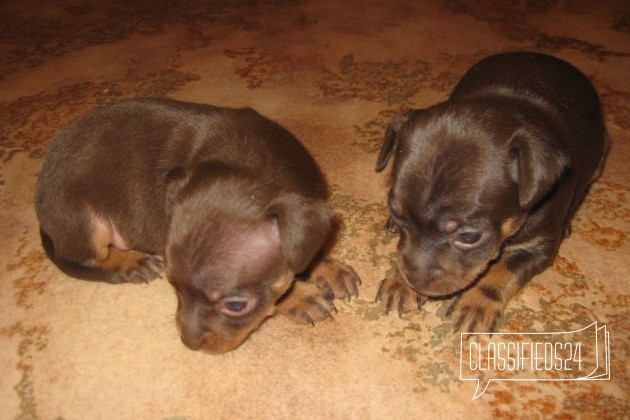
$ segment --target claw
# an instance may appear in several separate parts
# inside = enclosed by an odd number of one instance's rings
[[[331,319],[333,319],[332,315],[329,310],[328,310],[325,308],[321,308],[320,310],[323,315]]]
[[[386,293],[386,287],[385,283],[386,279],[383,279],[380,284],[379,287],[379,289],[377,293],[377,301],[381,301],[383,297]]]
[[[382,280],[379,285],[379,287],[377,293],[375,297],[375,303],[378,303],[381,297],[383,285],[385,281],[386,280]]]
[[[388,297],[387,302],[385,310],[386,315],[388,315],[393,303],[393,296],[391,295],[389,296]]]
[[[453,312],[458,301],[459,300],[455,300],[449,307],[446,312],[446,316],[451,316]]]
[[[489,337],[492,337],[494,332],[495,332],[496,327],[499,323],[501,319],[502,318],[501,313],[499,313],[495,315],[489,327]]]
[[[359,295],[359,291],[356,283],[352,283],[353,292],[353,296],[358,297]]]
[[[461,315],[456,322],[454,326],[454,331],[458,332],[462,326],[463,323],[465,319],[465,316],[463,315]]]
[[[347,288],[346,284],[343,284],[342,286],[344,295],[343,296],[342,298],[347,300],[350,301],[351,296]]]
[[[398,309],[398,314],[401,318],[404,313],[404,296],[400,295],[402,296],[399,296]]]

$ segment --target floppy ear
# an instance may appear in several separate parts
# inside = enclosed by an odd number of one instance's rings
[[[556,144],[544,134],[527,131],[519,130],[513,136],[510,142],[511,174],[512,179],[519,185],[519,201],[521,208],[528,210],[535,206],[555,185],[569,164],[569,160]]]
[[[408,111],[408,112],[397,115],[390,123],[386,130],[385,138],[376,163],[376,171],[381,172],[386,167],[389,160],[396,145],[401,127],[411,118],[415,111]]]
[[[165,206],[166,214],[170,217],[172,207],[175,201],[175,198],[181,190],[188,182],[190,178],[190,171],[183,167],[176,167],[167,174],[165,182]]]
[[[290,269],[295,273],[300,273],[304,271],[328,238],[332,228],[333,211],[324,200],[310,199],[294,193],[288,193],[274,200],[268,208],[268,215],[277,220],[282,246],[282,252],[288,263]]]

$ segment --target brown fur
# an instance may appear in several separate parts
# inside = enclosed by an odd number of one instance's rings
[[[377,163],[377,170],[382,171],[393,156],[394,163],[389,202],[392,215],[387,227],[400,231],[398,273],[382,282],[377,298],[397,305],[400,313],[424,302],[423,296],[444,297],[463,292],[452,308],[457,317],[456,326],[467,330],[493,331],[504,307],[523,285],[551,264],[563,238],[570,232],[570,221],[592,182],[600,173],[609,144],[597,94],[588,79],[570,64],[549,56],[533,53],[507,53],[488,57],[471,68],[463,77],[447,101],[425,109],[410,111],[395,118],[389,126]]]
[[[63,130],[54,141],[46,157],[37,185],[36,206],[44,248],[54,263],[67,274],[80,278],[115,283],[148,281],[156,278],[163,267],[178,296],[177,322],[183,342],[192,349],[221,352],[235,348],[269,316],[276,312],[276,303],[282,298],[283,306],[292,305],[298,309],[286,315],[301,323],[305,317],[316,320],[323,319],[319,314],[333,309],[327,289],[313,286],[308,294],[292,293],[294,276],[310,267],[331,235],[333,214],[325,199],[325,185],[319,169],[305,148],[289,132],[250,109],[230,109],[158,99],[140,99],[123,101],[96,109]],[[340,278],[330,277],[327,287],[358,283],[359,279],[350,267],[334,262],[339,268]]]

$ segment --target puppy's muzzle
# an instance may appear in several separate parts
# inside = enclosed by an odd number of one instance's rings
[[[204,332],[192,334],[182,333],[180,335],[181,340],[184,345],[190,349],[196,351],[201,349],[211,336],[212,332]]]
[[[184,345],[192,350],[200,350],[206,344],[213,334],[208,330],[202,329],[195,317],[190,316],[185,316],[178,310],[177,319],[177,325],[180,335],[181,340]]]
[[[411,258],[404,254],[399,260],[399,270],[404,273],[404,277],[409,285],[417,290],[429,289],[434,281],[438,278],[443,275],[443,269],[435,264],[420,264],[416,262]]]
[[[429,297],[442,297],[450,295],[464,289],[472,283],[477,275],[476,273],[465,273],[457,274],[448,271],[434,262],[427,264],[420,264],[414,261],[406,255],[402,255],[398,260],[398,265],[399,271],[407,284],[420,293]]]

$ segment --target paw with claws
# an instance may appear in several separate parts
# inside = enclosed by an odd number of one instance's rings
[[[453,316],[455,320],[454,331],[469,332],[484,332],[492,335],[500,321],[504,307],[503,302],[486,293],[479,287],[474,287],[461,295],[452,303],[447,312],[447,316]]]
[[[518,278],[508,270],[504,262],[500,261],[490,267],[489,271],[476,285],[459,296],[449,308],[446,315],[453,315],[455,320],[455,330],[465,332],[484,332],[492,335],[499,324],[506,305],[514,296],[522,285]]]
[[[112,247],[106,259],[94,262],[90,265],[111,273],[110,281],[113,283],[146,283],[159,277],[164,268],[163,259],[155,255],[146,254],[134,250],[122,251]]]
[[[399,273],[388,277],[381,281],[375,300],[377,302],[381,301],[385,302],[385,311],[387,315],[390,310],[397,310],[400,316],[405,313],[410,311],[417,310],[427,301],[427,297],[419,293],[409,286],[406,283]]]
[[[290,290],[276,306],[276,313],[279,313],[300,324],[311,324],[328,318],[333,319],[332,314],[338,312],[332,300],[336,298],[350,300],[351,296],[358,296],[358,287],[361,283],[360,279],[352,267],[331,258],[325,258],[314,266],[307,281],[295,281]]]
[[[286,296],[280,301],[276,307],[276,312],[286,317],[299,324],[309,324],[314,325],[314,323],[328,318],[332,319],[332,313],[338,312],[329,293],[316,285],[308,282],[300,281],[295,281]]]
[[[330,258],[325,258],[312,269],[311,274],[310,281],[315,284],[327,293],[332,298],[345,299],[350,300],[352,296],[358,297],[359,292],[357,287],[361,284],[361,280],[352,267],[337,260]]]

